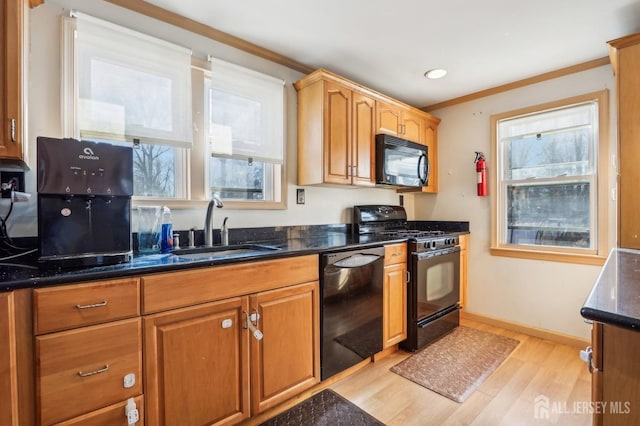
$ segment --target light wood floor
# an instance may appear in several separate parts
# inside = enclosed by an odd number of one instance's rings
[[[578,349],[546,340],[463,319],[461,324],[518,339],[521,343],[501,366],[461,405],[389,371],[392,366],[409,356],[407,352],[399,351],[368,365],[351,375],[331,385],[331,389],[342,395],[387,425],[481,425],[542,425],[547,424],[570,425],[591,425],[591,415],[588,411],[590,398],[590,376],[585,363],[579,359]],[[534,401],[541,394],[549,399],[549,420],[543,420],[535,418]]]

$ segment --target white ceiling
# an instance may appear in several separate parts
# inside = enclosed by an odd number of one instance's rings
[[[640,0],[403,0],[155,0],[146,1],[263,47],[314,68],[322,67],[415,106],[423,107],[547,72],[608,56],[606,41],[640,31]],[[427,69],[445,67],[449,74],[441,80],[428,80],[422,76]]]

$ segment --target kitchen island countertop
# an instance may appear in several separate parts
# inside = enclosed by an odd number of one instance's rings
[[[590,320],[636,330],[640,330],[640,251],[631,249],[615,248],[611,252],[592,290],[580,312],[583,317]]]

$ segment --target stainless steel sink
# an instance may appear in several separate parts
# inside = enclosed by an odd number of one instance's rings
[[[255,244],[242,244],[244,245],[224,246],[200,247],[196,248],[180,249],[172,251],[173,254],[181,258],[192,260],[205,259],[211,259],[227,257],[251,256],[266,252],[271,252],[279,250],[279,248],[270,246]]]

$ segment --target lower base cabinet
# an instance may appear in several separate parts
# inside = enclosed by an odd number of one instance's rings
[[[199,424],[234,424],[252,415],[264,411],[319,382],[319,285],[316,281],[198,305],[145,316],[143,320],[144,336],[145,396],[147,403],[147,425]]]
[[[408,283],[407,264],[407,248],[406,243],[385,246],[385,262],[383,280],[383,347],[388,348],[406,339],[407,335],[407,287]]]
[[[640,424],[640,410],[638,404],[640,400],[640,362],[638,362],[638,353],[640,353],[640,332],[612,325],[594,322],[592,333],[592,399],[595,405],[593,420],[593,426],[617,426],[636,425]]]
[[[11,426],[18,425],[18,401],[17,380],[15,332],[14,311],[14,296],[13,292],[8,292],[4,293],[0,293],[0,349],[0,382],[0,425],[7,425]]]

